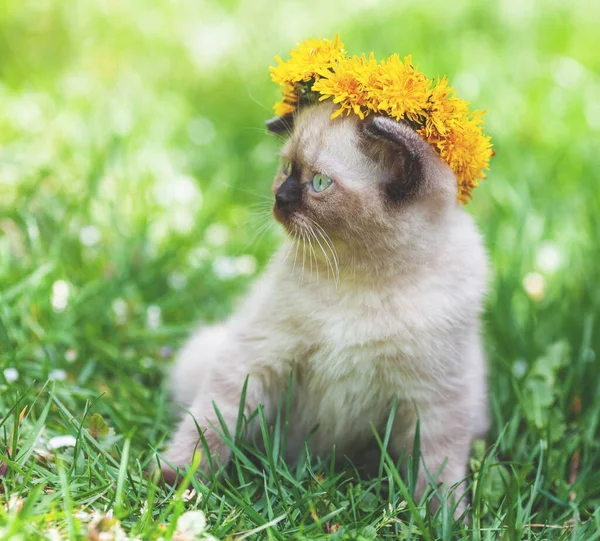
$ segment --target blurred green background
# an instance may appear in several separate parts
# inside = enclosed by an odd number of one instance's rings
[[[583,511],[598,503],[600,482],[598,450],[600,324],[597,315],[600,304],[600,56],[599,51],[600,1],[504,0],[499,2],[370,0],[279,2],[260,0],[193,0],[117,1],[3,0],[0,10],[0,406],[7,412],[21,395],[32,396],[50,378],[56,394],[77,419],[92,401],[114,431],[115,442],[134,427],[133,444],[140,457],[149,456],[170,425],[160,381],[171,354],[194,324],[225,316],[251,279],[264,266],[282,237],[276,226],[266,228],[271,179],[277,165],[278,139],[268,136],[262,127],[279,95],[267,67],[305,38],[341,36],[350,54],[374,51],[377,56],[412,54],[415,64],[430,77],[446,73],[459,95],[488,112],[484,120],[496,150],[488,176],[469,205],[485,237],[494,269],[485,324],[491,367],[493,438],[509,423],[500,447],[506,459],[527,462],[528,451],[540,439],[557,446],[553,471],[566,473],[573,452],[583,453],[578,504]],[[566,502],[573,487],[559,472],[545,489]],[[47,435],[64,433],[65,419],[52,409],[46,424]],[[537,360],[551,357],[559,347],[562,359],[536,365]],[[24,423],[37,419],[34,405]]]

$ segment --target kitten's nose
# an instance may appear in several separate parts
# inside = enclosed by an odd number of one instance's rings
[[[302,186],[292,175],[280,186],[275,195],[275,205],[278,210],[286,214],[290,213],[298,208],[302,199]]]

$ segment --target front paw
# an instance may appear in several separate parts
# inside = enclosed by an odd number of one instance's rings
[[[169,456],[167,451],[160,460],[160,474],[157,482],[162,486],[171,486],[176,487],[180,486],[183,482],[190,469],[194,470],[196,476],[199,478],[210,475],[211,471],[209,461],[199,454],[197,458],[188,460],[177,460]]]
[[[209,476],[218,470],[219,466],[226,464],[231,455],[231,451],[223,441],[223,440],[213,433],[205,433],[205,439],[209,452],[209,457],[204,451],[204,447],[200,444],[196,445],[191,451],[187,445],[183,445],[175,439],[171,444],[165,453],[163,453],[161,463],[161,483],[173,486],[179,485],[183,481],[189,467],[193,468],[198,476]]]

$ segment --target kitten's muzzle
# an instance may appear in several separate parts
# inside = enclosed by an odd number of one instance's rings
[[[277,218],[288,218],[294,211],[298,210],[301,204],[303,191],[302,186],[294,176],[290,176],[286,180],[279,188],[276,193],[274,211]]]

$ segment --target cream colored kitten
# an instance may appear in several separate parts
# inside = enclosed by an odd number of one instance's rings
[[[274,181],[274,214],[291,235],[235,314],[227,322],[199,330],[181,351],[172,378],[174,396],[187,410],[163,458],[176,468],[189,464],[200,439],[196,424],[202,428],[211,451],[224,463],[231,453],[211,426],[220,426],[212,404],[216,403],[231,432],[235,431],[242,385],[249,374],[245,410],[248,415],[263,403],[265,415],[272,422],[278,400],[293,372],[293,388],[288,451],[292,457],[303,448],[305,439],[316,425],[320,426],[308,443],[313,452],[327,454],[335,444],[337,455],[355,456],[372,438],[371,423],[383,431],[395,398],[399,401],[388,449],[395,456],[412,449],[417,417],[420,421],[420,447],[428,472],[447,487],[463,482],[472,439],[483,435],[487,430],[485,364],[480,335],[480,316],[486,281],[486,258],[481,238],[472,220],[457,201],[457,186],[453,172],[415,132],[405,125],[381,116],[361,121],[353,115],[330,120],[331,103],[307,107],[295,119],[292,133],[281,151],[282,165]],[[422,466],[416,492],[422,493],[428,481]],[[175,472],[165,464],[163,468],[166,480],[174,482]]]

